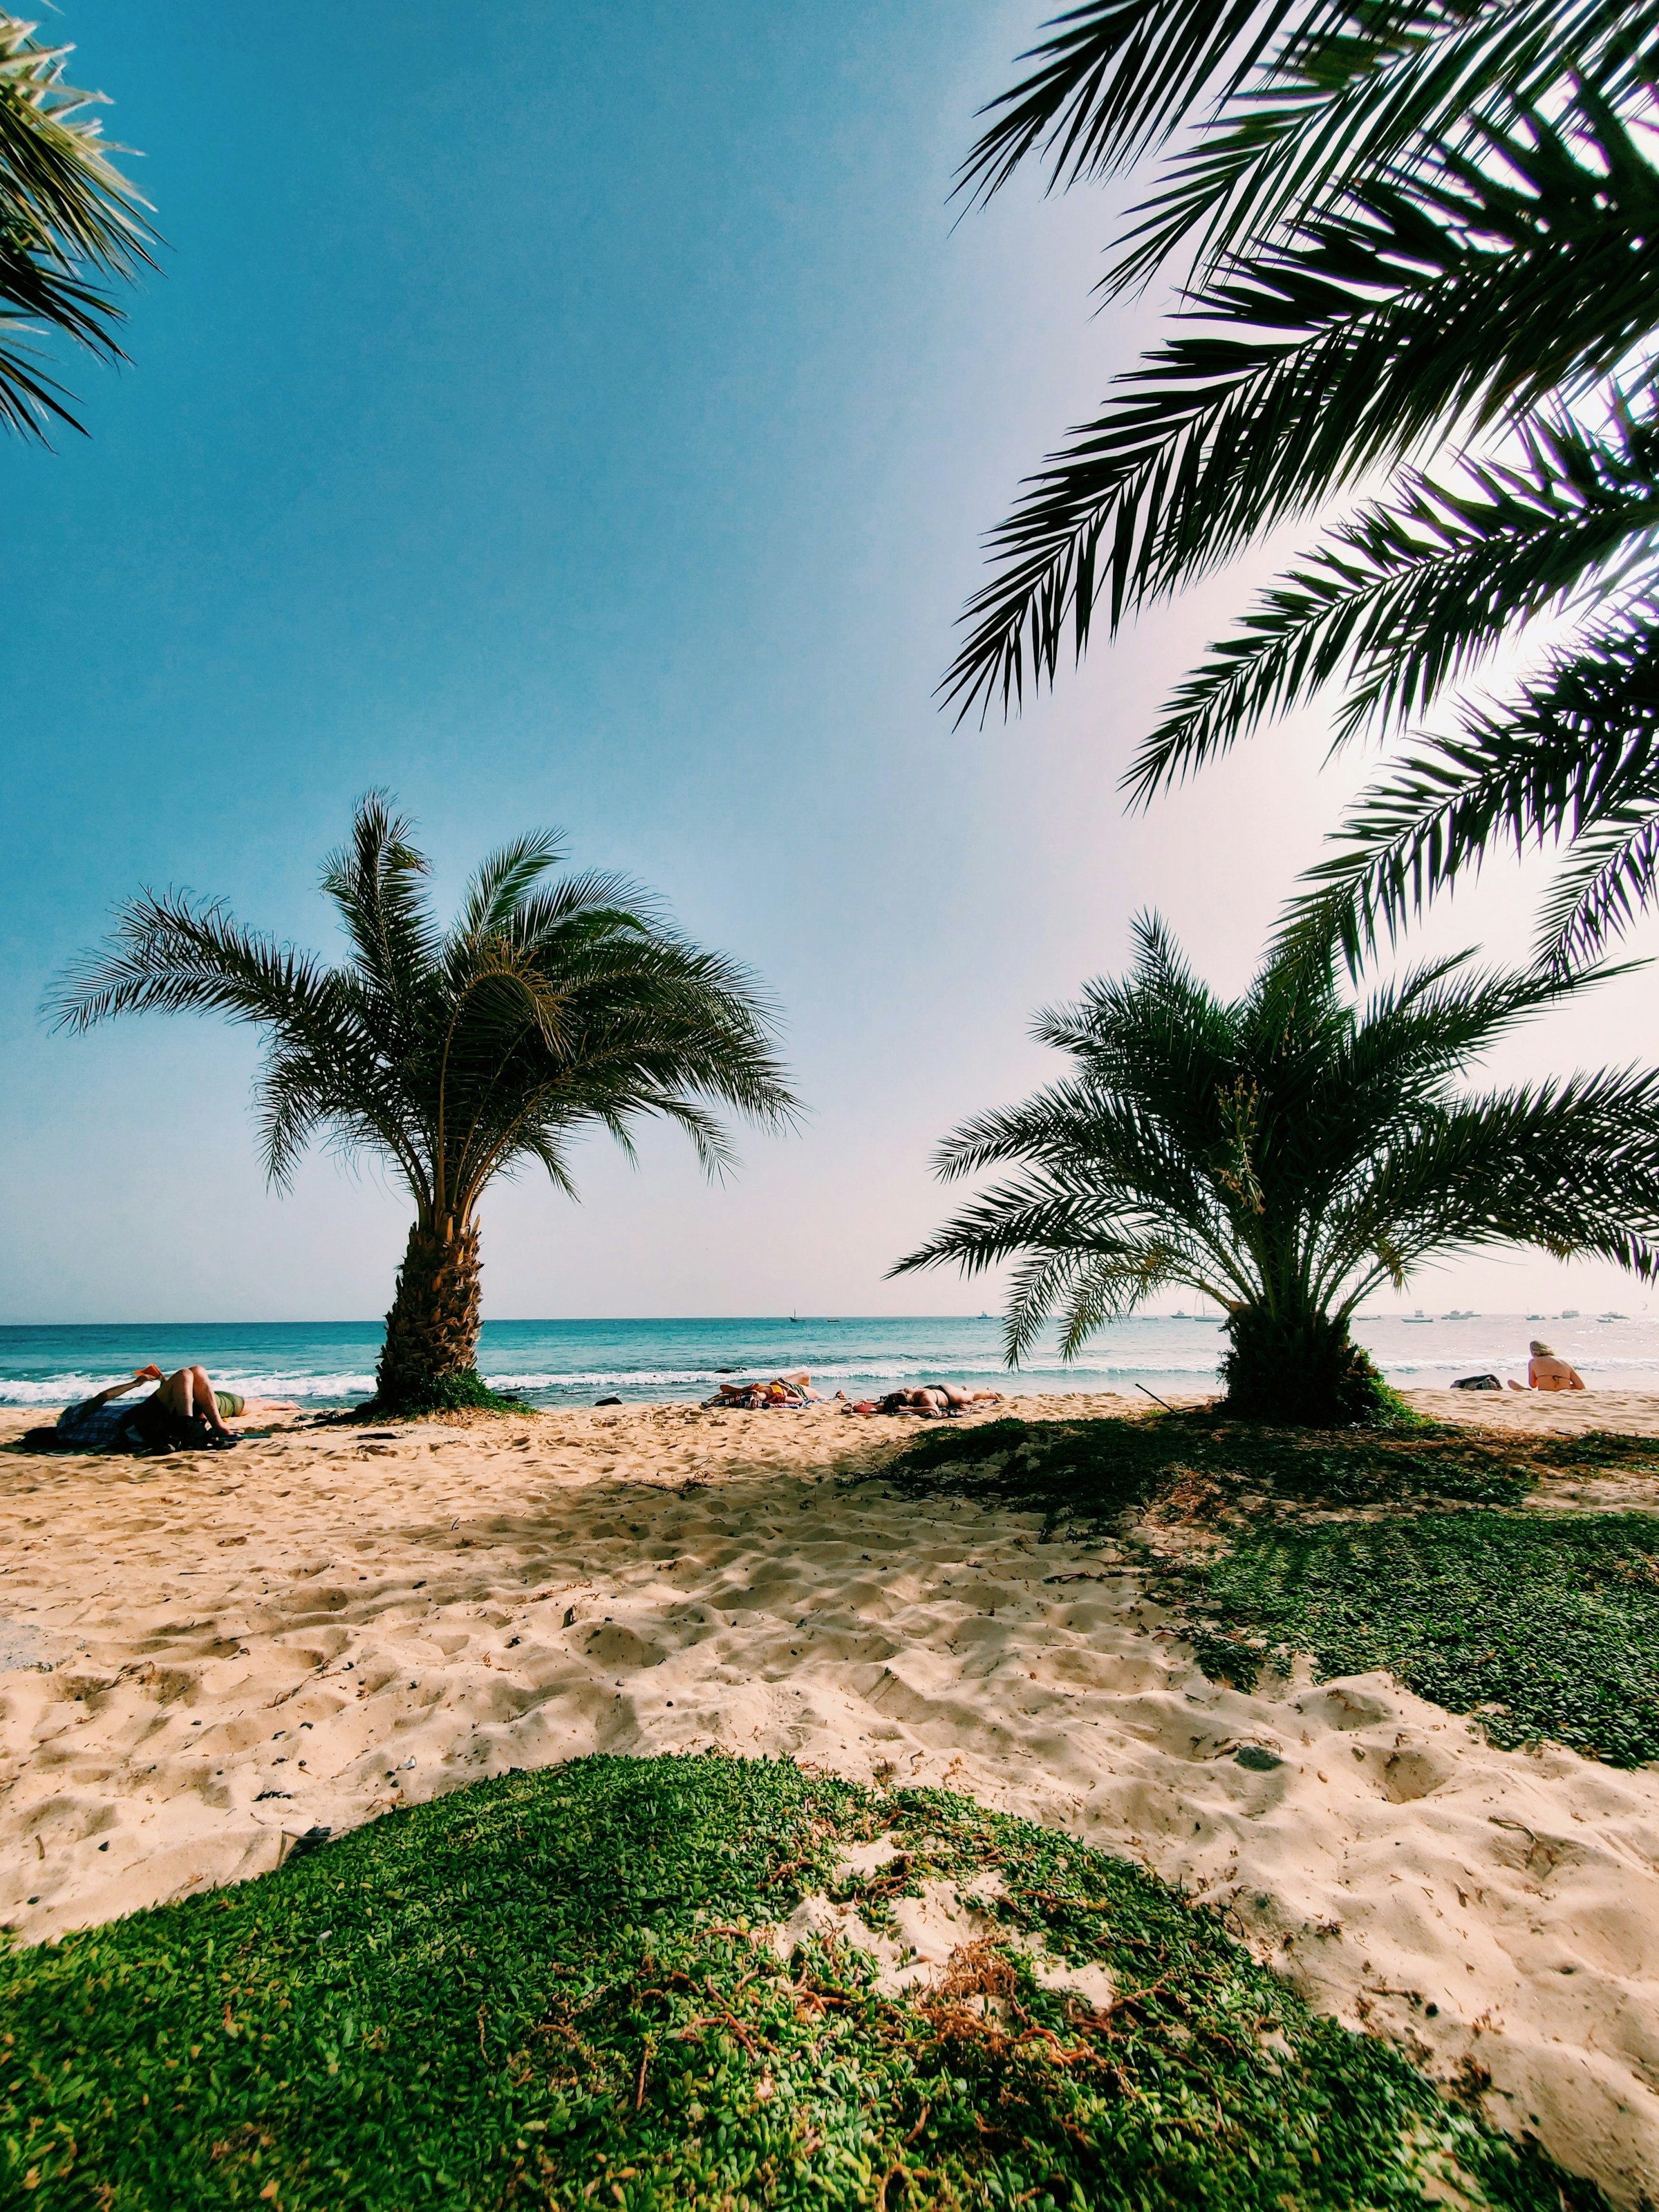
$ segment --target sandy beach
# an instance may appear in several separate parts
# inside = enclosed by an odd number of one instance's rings
[[[273,1868],[307,1829],[342,1829],[489,1775],[595,1752],[767,1753],[866,1778],[949,1785],[1124,1852],[1230,1913],[1241,1935],[1319,2006],[1399,2040],[1439,2076],[1490,2084],[1484,2109],[1634,2206],[1659,2169],[1659,1771],[1620,1772],[1557,1748],[1511,1753],[1381,1674],[1247,1695],[1206,1680],[1110,1546],[1039,1541],[1036,1517],[841,1486],[911,1441],[912,1425],[811,1412],[723,1414],[677,1404],[362,1430],[290,1428],[222,1453],[160,1459],[0,1458],[0,1918],[25,1942]],[[1423,1410],[1503,1428],[1659,1432],[1659,1395],[1595,1392],[1550,1400],[1421,1392]],[[1655,1481],[1559,1480],[1538,1496],[1550,1508],[1659,1507]],[[1133,1410],[1123,1399],[1024,1398],[1026,1418]],[[1246,1743],[1279,1756],[1267,1772],[1235,1762]],[[0,1415],[6,1440],[40,1415]]]

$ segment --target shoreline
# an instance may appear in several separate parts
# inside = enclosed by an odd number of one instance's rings
[[[344,1829],[488,1776],[599,1751],[777,1755],[855,1777],[950,1787],[1124,1854],[1228,1914],[1245,1941],[1322,2009],[1398,2040],[1443,2079],[1490,2074],[1484,2109],[1630,2203],[1659,2152],[1659,1771],[1613,1770],[1553,1746],[1510,1753],[1378,1673],[1316,1686],[1305,1675],[1247,1694],[1203,1678],[1111,1544],[1039,1540],[1037,1516],[843,1486],[939,1425],[840,1413],[720,1413],[672,1402],[458,1420],[279,1428],[228,1452],[159,1459],[0,1456],[0,1917],[25,1943],[272,1869],[308,1828]],[[1659,1434],[1659,1392],[1409,1394],[1427,1413],[1508,1432]],[[1539,1493],[1550,1508],[1654,1507],[1654,1483],[1559,1479]],[[1138,1396],[1038,1394],[975,1419],[1145,1413]],[[34,1407],[0,1412],[0,1442],[41,1419]],[[1272,1772],[1239,1767],[1240,1741],[1273,1749]]]

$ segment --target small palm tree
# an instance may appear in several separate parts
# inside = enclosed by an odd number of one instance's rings
[[[957,1263],[968,1273],[1018,1261],[1006,1323],[1007,1360],[1015,1365],[1058,1310],[1068,1359],[1103,1322],[1169,1285],[1203,1292],[1224,1309],[1231,1346],[1224,1367],[1231,1409],[1248,1416],[1325,1425],[1375,1419],[1389,1403],[1349,1325],[1366,1293],[1438,1255],[1495,1243],[1533,1243],[1559,1256],[1595,1253],[1649,1276],[1659,1261],[1659,1075],[1607,1073],[1482,1095],[1459,1094],[1454,1080],[1472,1058],[1532,1013],[1599,978],[1478,975],[1466,953],[1424,967],[1356,1007],[1337,988],[1335,950],[1295,944],[1273,952],[1240,1000],[1224,1003],[1195,979],[1157,918],[1135,923],[1136,958],[1127,979],[1091,983],[1080,1003],[1041,1014],[1035,1035],[1074,1057],[1076,1073],[1018,1105],[965,1123],[940,1149],[938,1171],[946,1180],[1014,1163],[1022,1172],[982,1195],[892,1272]]]
[[[109,159],[118,150],[101,141],[96,109],[104,96],[79,92],[63,82],[70,47],[41,46],[32,35],[36,27],[0,13],[0,422],[22,434],[43,439],[52,421],[80,429],[62,386],[40,365],[40,350],[32,341],[45,331],[58,331],[107,361],[124,357],[113,334],[123,312],[100,285],[102,278],[132,279],[150,260],[155,235],[137,193]]]
[[[256,1091],[267,1176],[284,1188],[308,1142],[325,1134],[343,1149],[379,1153],[406,1182],[416,1208],[378,1370],[378,1401],[389,1410],[484,1401],[475,1364],[480,1319],[479,1200],[493,1179],[525,1162],[540,1163],[560,1188],[573,1194],[571,1141],[596,1124],[629,1150],[631,1126],[651,1115],[679,1124],[711,1173],[729,1164],[728,1139],[708,1101],[719,1101],[768,1126],[786,1124],[796,1108],[770,1047],[771,1017],[748,971],[674,933],[644,893],[617,876],[590,873],[545,881],[561,856],[554,836],[526,836],[485,860],[471,881],[453,928],[441,932],[422,891],[429,863],[410,842],[410,825],[373,793],[357,806],[351,843],[326,860],[321,885],[340,910],[352,957],[338,968],[239,927],[219,904],[145,893],[119,907],[112,935],[64,979],[51,1002],[61,1026],[81,1031],[118,1013],[208,1011],[264,1029],[269,1045]]]

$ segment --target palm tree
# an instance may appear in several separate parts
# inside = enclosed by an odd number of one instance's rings
[[[416,1206],[377,1373],[378,1402],[398,1411],[488,1400],[476,1370],[480,1302],[478,1203],[491,1181],[521,1164],[539,1163],[560,1189],[574,1194],[569,1153],[577,1134],[597,1125],[631,1152],[630,1128],[650,1115],[678,1124],[711,1173],[730,1164],[729,1143],[710,1100],[776,1127],[796,1110],[769,1043],[771,1017],[748,971],[672,932],[647,895],[617,875],[587,873],[545,880],[562,856],[557,838],[539,833],[520,838],[482,864],[447,933],[440,929],[421,887],[429,864],[410,842],[411,824],[372,793],[356,808],[351,842],[325,860],[321,886],[337,908],[352,952],[339,968],[240,927],[220,904],[146,892],[118,907],[111,936],[64,978],[51,1002],[60,1026],[79,1031],[122,1012],[208,1011],[264,1030],[268,1046],[256,1093],[264,1167],[273,1185],[286,1187],[307,1145],[325,1134],[343,1151],[378,1153],[405,1182]]]
[[[46,325],[109,361],[125,358],[113,334],[123,312],[98,282],[106,276],[130,280],[152,262],[149,247],[156,241],[140,198],[109,158],[121,149],[104,145],[94,111],[104,97],[77,91],[63,82],[70,47],[42,46],[33,37],[34,26],[0,14],[0,420],[15,432],[43,440],[52,422],[80,429],[63,386],[40,366],[40,349],[32,343]]]
[[[891,1272],[956,1263],[969,1273],[1018,1261],[1005,1330],[1009,1364],[1018,1364],[1053,1314],[1063,1316],[1062,1354],[1072,1358],[1101,1325],[1169,1285],[1204,1293],[1226,1311],[1228,1407],[1242,1415],[1323,1425],[1380,1418],[1389,1401],[1349,1328],[1360,1301],[1385,1282],[1398,1287],[1427,1259],[1497,1243],[1532,1243],[1558,1256],[1595,1254],[1648,1276],[1659,1266],[1659,1073],[1606,1073],[1478,1095],[1455,1087],[1468,1062],[1529,1016],[1599,978],[1477,974],[1468,952],[1425,966],[1357,1006],[1341,995],[1335,950],[1300,940],[1271,952],[1242,999],[1224,1003],[1195,979],[1161,921],[1134,923],[1135,959],[1127,979],[1095,981],[1078,1003],[1040,1014],[1034,1034],[1074,1059],[1073,1074],[1016,1106],[968,1121],[941,1146],[937,1170],[946,1181],[1011,1164],[1019,1173],[981,1195]]]
[[[1054,23],[1032,75],[1005,97],[964,168],[963,187],[988,198],[1032,154],[1047,154],[1053,184],[1101,179],[1158,151],[1165,163],[1152,194],[1133,210],[1103,288],[1109,297],[1164,276],[1178,297],[1175,334],[1118,382],[1106,409],[1048,459],[992,544],[1001,569],[969,605],[970,632],[945,682],[962,709],[1018,703],[1027,681],[1052,680],[1067,634],[1080,656],[1098,612],[1109,629],[1281,526],[1380,476],[1385,488],[1336,525],[1182,684],[1125,776],[1138,802],[1329,684],[1343,687],[1335,741],[1411,725],[1516,624],[1565,613],[1572,627],[1540,667],[1365,795],[1310,893],[1316,935],[1346,914],[1352,955],[1503,840],[1592,836],[1551,905],[1546,948],[1560,962],[1597,945],[1654,891],[1659,857],[1659,776],[1650,740],[1659,684],[1659,173],[1652,156],[1659,52],[1656,0],[1090,0]]]

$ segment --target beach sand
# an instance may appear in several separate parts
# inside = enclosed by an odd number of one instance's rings
[[[294,1428],[223,1454],[156,1459],[0,1458],[0,1919],[28,1942],[270,1869],[308,1828],[343,1828],[489,1775],[596,1752],[779,1755],[860,1778],[950,1786],[1127,1854],[1229,1913],[1242,1936],[1321,2008],[1396,2039],[1439,2077],[1480,2087],[1487,2114],[1634,2206],[1659,2174],[1659,1771],[1617,1771],[1555,1747],[1510,1753],[1381,1674],[1245,1694],[1206,1680],[1109,1546],[1038,1541],[1037,1517],[836,1486],[912,1440],[914,1425],[839,1413],[723,1413],[665,1405],[362,1431]],[[1659,1395],[1593,1392],[1553,1399],[1420,1393],[1424,1410],[1504,1428],[1659,1431]],[[1644,1479],[1551,1481],[1540,1504],[1659,1507],[1659,1485]],[[1136,1410],[1122,1398],[1023,1398],[1026,1417]],[[1245,1744],[1279,1756],[1265,1772],[1236,1763]],[[41,1417],[0,1414],[0,1438]]]

